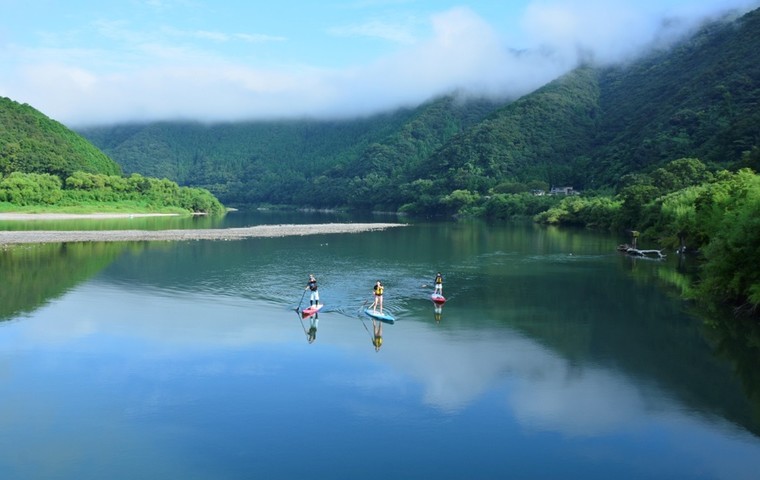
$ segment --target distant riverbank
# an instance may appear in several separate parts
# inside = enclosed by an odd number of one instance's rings
[[[144,230],[111,230],[93,231],[89,230],[71,231],[0,231],[0,245],[43,243],[142,241],[174,241],[197,240],[234,240],[258,237],[271,237],[298,236],[320,234],[353,233],[381,230],[405,225],[397,223],[334,223],[332,224],[286,225],[263,225],[241,228],[209,229],[158,230],[154,231]]]
[[[58,220],[81,219],[117,219],[123,218],[154,217],[177,216],[181,214],[173,213],[88,213],[84,214],[72,213],[20,213],[8,212],[6,213],[0,213],[0,221],[9,221],[18,220],[22,221],[37,220]]]

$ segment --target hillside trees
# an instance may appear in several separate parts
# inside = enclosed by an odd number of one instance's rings
[[[725,166],[760,143],[760,109],[756,108],[760,100],[760,8],[733,21],[727,20],[707,24],[693,36],[681,42],[671,49],[656,51],[634,62],[601,70],[599,80],[601,90],[600,107],[604,113],[604,128],[600,129],[593,163],[588,173],[603,183],[614,185],[621,176],[639,171],[649,171],[675,158],[688,157],[700,158],[709,167]]]
[[[43,205],[70,206],[118,204],[120,202],[130,202],[141,205],[145,208],[155,210],[167,207],[173,207],[192,212],[202,212],[210,214],[222,214],[225,210],[223,206],[211,193],[204,189],[184,187],[166,179],[156,179],[134,174],[128,177],[80,172],[75,172],[63,182],[55,175],[32,173],[14,172],[7,176],[0,178],[0,201],[22,206],[33,205]]]
[[[207,188],[227,202],[241,204],[273,203],[335,207],[431,212],[443,210],[442,200],[456,190],[465,190],[482,197],[503,192],[504,185],[542,182],[551,186],[571,185],[577,190],[619,190],[628,174],[649,174],[676,158],[699,158],[711,170],[738,168],[743,152],[752,152],[760,143],[760,9],[738,18],[708,23],[691,37],[621,65],[599,67],[585,65],[515,101],[461,101],[452,96],[435,99],[416,108],[351,120],[309,120],[245,122],[209,125],[171,122],[86,129],[81,132],[119,161],[126,172],[169,178],[180,184]],[[627,192],[633,196],[649,195],[643,185]],[[745,159],[756,169],[758,153]],[[419,179],[432,181],[421,193]]]
[[[0,202],[6,202],[24,206],[27,205],[42,204],[51,205],[57,203],[62,197],[61,187],[62,183],[60,179],[55,175],[47,174],[13,172],[6,177],[0,177]]]
[[[695,199],[695,228],[706,241],[702,250],[705,260],[701,273],[701,281],[698,289],[700,293],[728,302],[739,303],[745,302],[748,307],[755,311],[760,305],[760,271],[757,267],[760,263],[760,176],[750,170],[744,169],[734,174],[724,173],[720,175],[717,181],[708,185]]]
[[[64,178],[76,171],[81,171],[111,175],[122,173],[119,165],[78,134],[59,123],[47,117],[29,105],[21,104],[5,97],[0,97],[0,175],[7,175],[14,172],[49,174]]]
[[[0,201],[15,206],[43,205],[68,207],[90,205],[95,209],[103,208],[107,203],[110,209],[120,202],[127,202],[152,210],[170,207],[196,212],[223,213],[225,207],[205,189],[182,187],[170,180],[144,177],[136,174],[127,178],[122,176],[120,167],[108,157],[82,137],[28,105],[23,105],[6,98],[0,97]]]
[[[567,197],[556,206],[536,216],[536,220],[545,223],[603,227],[612,229],[641,231],[643,240],[655,243],[668,250],[698,252],[702,259],[699,280],[694,291],[703,298],[744,306],[756,313],[760,303],[760,228],[760,175],[747,168],[734,172],[724,170],[714,173],[707,171],[698,159],[678,159],[648,175],[638,175],[614,197]]]

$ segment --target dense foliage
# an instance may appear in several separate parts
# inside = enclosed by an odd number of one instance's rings
[[[90,205],[96,210],[126,202],[142,210],[157,210],[169,207],[187,211],[216,214],[224,212],[224,206],[208,191],[201,188],[180,187],[176,182],[165,179],[148,178],[136,173],[127,178],[121,176],[121,167],[81,136],[31,107],[0,97],[0,201],[13,206],[25,206],[36,205],[66,207]]]
[[[0,177],[0,201],[19,206],[38,205],[53,205],[61,207],[116,204],[122,202],[128,202],[132,205],[139,205],[141,210],[158,210],[170,207],[192,212],[202,212],[210,214],[221,214],[225,211],[224,207],[211,193],[204,189],[189,187],[181,187],[173,181],[144,177],[138,174],[133,174],[128,177],[80,172],[76,172],[67,178],[64,184],[56,175],[46,174],[14,172],[5,177]]]
[[[0,175],[7,175],[12,172],[38,173],[51,174],[63,178],[77,171],[113,175],[122,173],[119,165],[81,136],[58,122],[50,119],[29,105],[21,104],[4,97],[0,97]]]
[[[145,125],[126,125],[82,129],[81,133],[118,161],[125,171],[169,178],[181,184],[205,187],[227,204],[283,204],[325,207],[347,206],[357,208],[371,208],[378,205],[394,210],[401,204],[386,187],[393,189],[448,140],[483,118],[497,106],[493,102],[481,100],[462,101],[452,97],[443,97],[413,109],[403,109],[389,114],[357,119],[326,121],[307,120],[246,122],[225,124],[175,123],[168,122]]]
[[[604,70],[599,80],[601,87],[600,107],[604,112],[604,128],[600,129],[598,139],[599,148],[592,165],[591,176],[604,184],[615,183],[622,175],[656,168],[666,162],[681,157],[697,157],[710,166],[731,166],[747,151],[760,144],[760,32],[760,9],[751,12],[733,22],[708,24],[698,34],[676,46],[673,50],[657,52],[633,64]]]
[[[537,221],[555,224],[594,225],[629,231],[640,231],[642,240],[672,251],[698,251],[703,260],[699,282],[692,295],[746,306],[754,312],[760,305],[760,227],[760,175],[747,168],[732,173],[726,169],[712,174],[698,159],[679,159],[651,173],[631,176],[615,196],[567,197],[556,206],[536,216]]]
[[[459,102],[449,96],[412,109],[352,122],[268,122],[206,126],[182,124],[135,125],[93,129],[82,132],[130,171],[165,176],[185,184],[203,186],[232,203],[265,203],[388,210],[419,214],[466,214],[501,219],[537,214],[538,221],[644,232],[641,236],[666,248],[699,250],[705,261],[699,292],[754,307],[760,302],[760,284],[753,268],[757,264],[758,236],[757,174],[742,167],[760,167],[760,8],[739,18],[710,23],[685,41],[624,65],[602,68],[586,64],[522,98],[496,105],[481,101]],[[571,186],[583,195],[540,195],[551,187]]]
[[[416,213],[454,213],[458,202],[450,196],[487,197],[515,184],[520,189],[537,182],[551,186],[572,186],[577,190],[614,190],[625,175],[652,171],[679,157],[698,157],[711,168],[734,168],[742,153],[760,144],[760,9],[737,19],[714,22],[679,44],[622,66],[601,68],[585,65],[517,101],[498,104],[447,97],[387,115],[348,121],[257,122],[209,125],[173,123],[92,128],[81,132],[120,163],[125,171],[157,176],[208,189],[228,203],[264,203],[389,210]]]

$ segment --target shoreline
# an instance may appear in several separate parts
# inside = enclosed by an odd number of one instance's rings
[[[0,212],[0,221],[14,221],[19,220],[23,221],[34,220],[58,220],[81,219],[114,219],[146,217],[155,217],[178,216],[181,214],[175,213],[85,213],[81,214],[77,213],[27,213],[5,212]]]
[[[111,242],[211,240],[236,240],[249,238],[299,236],[321,234],[354,233],[383,230],[406,225],[398,223],[332,223],[330,224],[308,224],[300,225],[294,224],[260,225],[251,227],[218,229],[148,230],[100,230],[56,231],[47,230],[31,231],[0,231],[0,245],[84,242]]]

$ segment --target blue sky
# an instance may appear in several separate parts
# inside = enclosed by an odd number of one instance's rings
[[[652,46],[662,46],[693,30],[701,22],[729,10],[744,12],[760,6],[760,0],[540,0],[518,1],[348,0],[300,1],[149,0],[103,1],[0,0],[0,95],[31,105],[49,116],[70,126],[167,119],[195,119],[204,121],[304,117],[331,118],[371,114],[401,106],[413,106],[438,95],[454,91],[505,98],[524,95],[577,65],[580,51],[602,64],[626,61]]]

